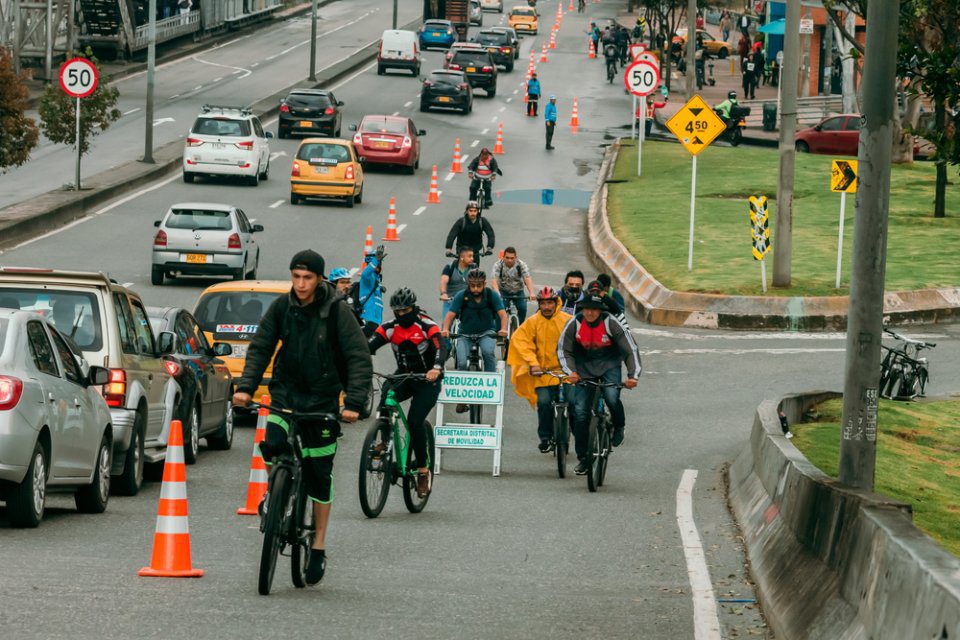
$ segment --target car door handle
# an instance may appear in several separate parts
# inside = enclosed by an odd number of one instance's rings
[[[53,393],[52,392],[48,392],[47,397],[49,402],[55,402],[55,398]]]
[[[80,407],[81,405],[79,398],[75,397],[74,398],[74,406],[76,407]]]

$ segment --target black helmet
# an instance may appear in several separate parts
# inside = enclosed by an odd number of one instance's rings
[[[729,100],[736,101],[737,99],[737,92],[735,91],[730,91],[727,96]]]
[[[483,270],[479,269],[474,269],[469,271],[467,275],[467,281],[481,281],[485,282],[487,278],[486,274]]]
[[[416,295],[409,287],[402,287],[394,292],[390,299],[390,309],[395,310],[402,309],[415,306],[417,301]]]

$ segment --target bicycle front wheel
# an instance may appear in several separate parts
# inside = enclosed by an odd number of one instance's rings
[[[263,525],[263,539],[259,569],[258,590],[261,595],[269,595],[276,567],[277,558],[283,545],[284,529],[283,524],[289,490],[290,478],[289,470],[283,467],[278,467],[274,470],[270,485],[270,494]]]
[[[305,488],[301,486],[296,497],[296,504],[293,512],[294,516],[291,520],[290,539],[297,541],[292,545],[291,556],[291,575],[293,584],[297,589],[306,587],[305,574],[310,558],[313,543],[316,535],[313,502],[307,496]]]
[[[367,432],[361,452],[359,471],[359,498],[362,511],[369,518],[375,518],[381,513],[386,501],[391,482],[392,458],[392,451],[389,447],[389,438],[385,440],[382,435],[380,422],[376,421]]]
[[[600,485],[600,464],[601,466],[600,445],[598,431],[598,417],[591,417],[588,429],[588,444],[587,463],[588,461],[587,478],[588,490],[595,493]]]
[[[606,419],[598,433],[599,447],[599,463],[597,487],[603,485],[611,451],[611,437],[610,424]]]
[[[558,478],[565,478],[566,460],[569,445],[568,418],[566,408],[559,408],[555,415],[555,453],[557,466]]]
[[[403,493],[405,505],[410,513],[419,513],[424,509],[432,491],[432,483],[434,479],[432,464],[432,456],[435,444],[434,431],[431,422],[424,420],[424,428],[426,432],[427,456],[426,465],[429,470],[431,485],[431,490],[421,497],[417,491],[417,470],[421,462],[415,459],[412,446],[408,448],[408,453],[405,472],[403,478]]]

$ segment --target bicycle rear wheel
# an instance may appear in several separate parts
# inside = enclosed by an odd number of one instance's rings
[[[393,452],[389,447],[389,439],[384,440],[381,431],[381,424],[377,421],[368,429],[361,451],[359,471],[359,498],[362,511],[369,518],[376,518],[381,512],[385,504],[392,479],[391,475],[393,466],[392,461]],[[378,456],[375,455],[374,448],[382,444],[385,451]]]
[[[605,420],[603,425],[598,434],[600,456],[599,457],[599,475],[597,485],[598,487],[603,485],[611,451],[611,435],[609,422]]]
[[[414,456],[413,447],[409,447],[403,480],[403,492],[404,502],[409,512],[418,513],[424,509],[432,492],[432,483],[434,479],[432,464],[432,458],[435,442],[433,428],[429,421],[424,420],[427,444],[427,459],[426,463],[431,477],[431,491],[422,497],[417,494],[417,469],[420,465],[420,461],[416,460]]]
[[[600,484],[600,466],[602,463],[600,453],[600,442],[598,432],[598,417],[591,417],[588,429],[588,448],[587,457],[588,467],[586,477],[587,475],[588,490],[591,492],[596,492]]]
[[[558,407],[555,416],[555,447],[554,449],[556,458],[558,478],[565,478],[566,460],[569,444],[569,431],[567,411],[566,407]]]
[[[313,501],[308,498],[305,487],[301,486],[296,497],[296,504],[290,524],[291,528],[289,538],[296,541],[293,545],[291,551],[291,575],[293,584],[297,589],[306,587],[305,574],[309,562],[313,544],[316,534],[315,527]]]
[[[263,525],[263,538],[258,580],[258,592],[262,595],[269,595],[276,567],[277,558],[283,545],[284,529],[283,524],[289,490],[290,479],[289,470],[283,467],[277,467],[273,472],[273,476],[270,483],[270,495]]]
[[[481,424],[483,409],[483,405],[477,404],[469,404],[469,415],[471,424]],[[482,371],[482,368],[476,364],[471,363],[468,367],[468,370],[477,372]]]

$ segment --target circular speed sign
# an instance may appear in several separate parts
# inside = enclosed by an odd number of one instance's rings
[[[88,59],[76,57],[65,62],[60,66],[59,77],[60,85],[64,92],[75,98],[83,98],[88,96],[96,90],[98,83],[98,76],[96,68]]]
[[[660,76],[659,69],[648,61],[642,60],[634,63],[627,67],[624,74],[624,82],[628,92],[639,97],[644,97],[655,91],[660,82]]]

